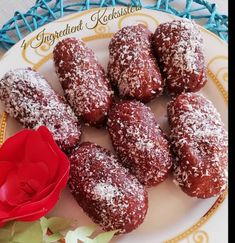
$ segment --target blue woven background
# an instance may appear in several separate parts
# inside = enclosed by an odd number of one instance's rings
[[[16,11],[13,18],[8,21],[0,30],[0,46],[6,49],[8,49],[20,40],[28,33],[33,31],[41,26],[65,15],[66,14],[86,10],[93,7],[122,6],[132,5],[133,6],[140,5],[143,7],[150,9],[163,11],[177,16],[184,17],[197,21],[202,19],[206,21],[204,27],[221,37],[222,39],[227,41],[228,37],[228,16],[219,14],[216,9],[216,5],[203,0],[185,0],[185,5],[183,10],[177,9],[171,5],[177,0],[156,0],[156,3],[152,5],[144,5],[142,0],[129,0],[125,1],[117,0],[107,0],[93,1],[87,0],[73,3],[69,3],[65,0],[37,0],[34,6],[25,13],[23,13]],[[205,14],[202,15],[197,12],[204,10]]]

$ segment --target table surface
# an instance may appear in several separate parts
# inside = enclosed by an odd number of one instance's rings
[[[14,12],[17,10],[23,12],[23,13],[27,11],[31,6],[33,6],[36,0],[0,0],[0,28],[13,16],[14,16]],[[218,11],[219,13],[228,14],[228,0],[208,0],[210,1],[217,4]],[[185,1],[184,0],[180,0],[175,4],[179,6],[184,6]],[[145,0],[144,3],[149,4],[153,3],[156,1],[154,0]],[[0,57],[4,54],[4,50],[0,49]],[[79,0],[68,0],[71,2],[75,1],[76,2]]]
[[[208,243],[219,243],[223,242],[224,243],[228,242],[228,235],[227,231],[228,227],[228,211],[227,202],[225,202],[219,209],[215,215],[213,216],[215,220],[210,220],[206,224],[202,226],[202,230],[205,230],[210,236]],[[15,11],[18,10],[24,12],[26,12],[35,2],[35,0],[1,0],[0,3],[0,26],[1,26],[9,19],[13,16]],[[213,2],[217,4],[218,12],[228,15],[228,0],[213,0]],[[181,5],[185,2],[183,0],[179,0],[177,4]],[[1,49],[0,52],[0,58],[4,53]],[[153,1],[149,0],[146,0],[147,3],[151,3]]]
[[[1,0],[0,3],[0,27],[8,20],[13,16],[15,11],[18,10],[22,12],[26,12],[31,6],[33,6],[36,0]],[[209,0],[209,2],[212,2],[217,4],[218,12],[228,15],[228,0]],[[177,4],[181,5],[184,4],[185,1],[183,0],[179,0]],[[156,1],[150,0],[146,0],[142,2],[144,2],[149,3],[154,2]],[[76,1],[77,3],[77,0],[73,0]]]

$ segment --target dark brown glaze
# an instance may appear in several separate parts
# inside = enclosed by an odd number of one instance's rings
[[[21,69],[9,70],[0,81],[0,99],[5,106],[5,111],[11,116],[21,123],[26,128],[37,129],[39,126],[44,125],[51,131],[56,142],[65,152],[67,152],[78,144],[81,133],[81,128],[75,115],[72,110],[63,97],[55,93],[55,92],[48,83],[46,79],[38,73],[30,68],[26,69]]]
[[[118,90],[120,97],[133,98],[144,102],[148,102],[153,98],[162,94],[164,83],[162,79],[160,71],[152,50],[152,38],[153,34],[143,25],[136,25],[132,26],[128,26],[123,28],[114,35],[109,45],[110,57],[108,67],[108,74],[112,83]]]
[[[53,53],[56,71],[65,93],[65,96],[77,116],[81,117],[84,122],[94,126],[99,126],[103,124],[106,118],[108,111],[112,104],[112,93],[109,82],[104,71],[104,70],[98,62],[92,50],[86,46],[82,40],[74,38],[66,38],[58,43],[55,47]]]
[[[171,21],[169,22],[163,23],[158,26],[153,37],[153,46],[165,79],[166,79],[166,86],[167,90],[172,96],[183,92],[195,92],[201,89],[206,84],[207,80],[206,75],[205,60],[203,52],[203,40],[199,29],[193,21],[185,19]]]
[[[86,142],[73,151],[69,157],[71,163],[69,185],[72,193],[78,203],[89,217],[97,224],[99,224],[105,231],[114,230],[119,230],[119,233],[127,233],[137,228],[143,221],[147,212],[148,204],[147,192],[137,179],[132,175],[123,167],[119,163],[117,157],[107,150],[95,144],[88,142]]]
[[[165,180],[169,174],[172,164],[172,159],[168,142],[163,132],[157,123],[153,113],[151,112],[150,108],[138,101],[122,101],[114,105],[109,114],[107,126],[112,140],[113,147],[120,158],[123,165],[129,169],[131,173],[137,177],[141,183],[147,186],[153,186]]]
[[[172,147],[176,156],[176,162],[174,166],[174,171],[176,182],[182,189],[186,193],[190,196],[200,198],[207,198],[219,195],[226,189],[227,185],[228,142],[227,132],[224,127],[219,114],[214,107],[212,103],[203,96],[195,93],[186,93],[180,95],[168,104],[168,113],[171,132]]]

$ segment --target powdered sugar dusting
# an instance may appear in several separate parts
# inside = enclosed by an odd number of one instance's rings
[[[19,121],[25,128],[37,129],[39,126],[44,125],[52,132],[54,138],[63,149],[66,150],[73,147],[78,143],[81,132],[77,119],[71,109],[66,103],[63,97],[57,95],[44,78],[39,74],[30,68],[28,69],[18,69],[7,72],[0,82],[0,100],[4,103],[6,112]]]

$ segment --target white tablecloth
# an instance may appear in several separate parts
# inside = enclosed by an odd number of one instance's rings
[[[202,230],[204,230],[208,233],[209,237],[209,239],[208,243],[224,243],[228,242],[228,236],[227,232],[228,226],[228,208],[225,202],[219,209],[213,217],[212,219],[202,226]],[[0,0],[0,27],[10,18],[14,15],[15,10],[20,10],[18,11],[26,12],[29,7],[33,5],[35,1],[36,0]],[[218,11],[221,13],[228,14],[228,1],[226,0],[213,0],[213,2],[217,4],[218,8]],[[177,4],[182,5],[186,1],[182,0],[179,0]],[[3,53],[4,53],[0,48],[0,58]],[[153,1],[151,0],[146,0],[146,3],[150,3]]]

